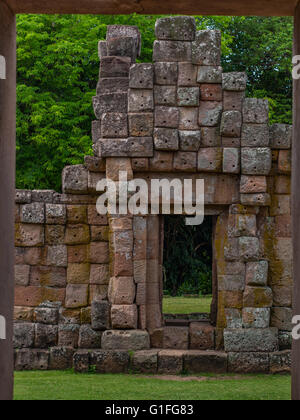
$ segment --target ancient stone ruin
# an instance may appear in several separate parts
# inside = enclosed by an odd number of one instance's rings
[[[268,125],[268,101],[261,99],[245,98],[247,79],[244,73],[223,73],[221,66],[221,33],[213,30],[196,31],[195,20],[189,16],[158,19],[153,50],[153,64],[135,63],[141,51],[141,37],[137,27],[108,26],[107,40],[99,43],[100,77],[93,103],[97,120],[92,123],[94,156],[86,156],[84,164],[66,167],[63,172],[63,194],[50,191],[16,191],[16,210],[15,369],[64,369],[73,367],[77,372],[86,372],[93,367],[98,372],[125,372],[129,370],[160,373],[201,372],[280,372],[289,370],[291,341],[292,271],[290,185],[292,131],[290,125]],[[128,179],[141,178],[149,182],[154,178],[205,179],[205,214],[214,217],[214,314],[210,322],[190,320],[171,326],[166,325],[162,313],[163,216],[101,216],[96,212],[97,182],[106,177],[118,181],[120,170],[127,171]]]

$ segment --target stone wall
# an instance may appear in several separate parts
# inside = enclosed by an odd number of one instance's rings
[[[16,368],[64,368],[72,366],[73,354],[75,370],[83,371],[96,364],[99,371],[126,371],[131,364],[152,365],[152,371],[171,372],[204,370],[241,371],[275,372],[288,369],[290,360],[292,301],[292,271],[290,185],[292,130],[290,126],[278,124],[269,127],[268,102],[262,99],[244,98],[248,79],[244,73],[223,73],[221,66],[221,34],[217,31],[197,31],[194,19],[190,17],[158,19],[155,30],[157,38],[153,48],[153,63],[135,63],[140,52],[141,38],[137,27],[108,26],[107,40],[99,42],[100,72],[96,95],[93,100],[96,119],[92,124],[94,156],[85,157],[85,164],[67,167],[63,170],[63,194],[47,191],[16,191],[16,273],[15,332]],[[96,210],[96,183],[105,177],[117,181],[121,170],[127,172],[128,179],[141,178],[149,182],[154,178],[205,179],[205,214],[217,216],[213,243],[218,290],[215,300],[218,306],[216,326],[206,322],[191,322],[184,326],[165,326],[162,315],[163,218],[159,216],[99,216]],[[129,359],[128,350],[136,350],[138,362]],[[150,347],[166,350],[153,352]]]

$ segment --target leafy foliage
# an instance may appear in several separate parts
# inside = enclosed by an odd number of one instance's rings
[[[184,216],[165,216],[164,264],[164,272],[165,276],[164,289],[174,296],[186,293],[212,294],[212,219],[207,217],[202,225],[198,226],[186,226]]]

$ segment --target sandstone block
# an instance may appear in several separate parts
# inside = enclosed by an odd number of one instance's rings
[[[189,330],[190,338],[190,348],[197,350],[213,350],[215,347],[215,328],[208,324],[194,322],[190,324]]]
[[[87,206],[83,205],[68,205],[67,208],[67,218],[69,223],[72,224],[87,224]]]
[[[58,287],[62,288],[66,286],[66,269],[63,267],[54,267],[40,266],[36,266],[31,268],[30,279],[30,286],[41,286]]]
[[[242,204],[246,206],[259,206],[263,207],[270,206],[271,200],[271,198],[269,194],[264,193],[261,193],[257,194],[241,194],[240,199]]]
[[[246,284],[249,286],[259,286],[264,287],[267,285],[268,279],[268,261],[261,261],[257,262],[248,262],[246,266]]]
[[[16,321],[33,322],[34,318],[34,313],[33,308],[28,307],[16,306],[14,308],[14,321]]]
[[[256,216],[254,215],[236,214],[232,215],[229,215],[228,232],[229,237],[231,237],[248,236],[246,237],[256,236],[257,229],[256,222]]]
[[[244,353],[251,352],[273,352],[278,350],[278,331],[276,328],[260,329],[248,328],[250,329],[242,329],[230,330],[226,329],[224,332],[224,336],[225,352],[240,352]]]
[[[77,348],[78,346],[79,334],[79,330],[80,326],[76,324],[67,324],[63,325],[59,325],[58,336],[58,345],[62,347],[66,347]]]
[[[35,322],[42,324],[54,325],[58,323],[59,314],[59,310],[58,307],[45,307],[41,304],[40,307],[34,309],[34,316]]]
[[[88,173],[84,165],[75,165],[73,166],[68,166],[64,168],[62,176],[63,188],[63,193],[78,194],[86,194],[88,191]]]
[[[167,151],[177,151],[179,148],[179,141],[178,132],[176,129],[168,128],[155,128],[154,131],[154,145],[156,150]]]
[[[128,110],[130,113],[149,112],[153,111],[154,107],[153,92],[152,90],[140,89],[129,89],[128,100]]]
[[[210,147],[212,148],[201,148],[198,153],[198,171],[201,172],[220,172],[222,169],[222,149],[220,148]]]
[[[248,286],[245,288],[243,300],[244,304],[244,307],[257,308],[268,308],[272,307],[273,301],[273,297],[272,290],[268,287],[252,287]]]
[[[102,157],[153,157],[153,142],[152,137],[131,137],[126,139],[105,139],[98,141],[98,146],[100,149],[100,153]]]
[[[251,353],[247,352],[248,353],[229,353],[228,358],[228,371],[231,373],[269,373],[269,354],[260,352],[256,353],[252,352]]]
[[[178,63],[178,86],[195,86],[197,83],[197,66],[193,65],[192,63],[186,62],[180,62],[182,63]]]
[[[36,307],[47,300],[55,302],[64,302],[65,296],[65,289],[62,288],[60,289],[52,287],[51,288],[43,287],[29,286],[25,287],[21,286],[15,286],[15,305],[18,306]]]
[[[112,350],[117,348],[125,350],[140,350],[149,349],[150,345],[150,341],[148,332],[139,330],[126,330],[122,331],[114,330],[104,331],[102,338],[102,348],[106,350]]]
[[[130,362],[130,354],[126,351],[114,350],[116,351],[107,351],[101,350],[99,351],[93,351],[91,354],[91,365],[95,367],[95,371],[98,373],[127,373],[129,368]]]
[[[177,90],[177,102],[178,106],[195,107],[199,105],[200,92],[199,87],[179,87]]]
[[[242,314],[241,310],[233,308],[225,308],[225,312],[227,327],[229,329],[237,329],[242,328]]]
[[[23,265],[15,265],[15,284],[21,286],[28,286],[29,282],[30,270],[30,265],[25,265],[21,264]]]
[[[189,345],[189,331],[188,327],[165,327],[163,333],[163,348],[166,349],[176,349],[181,350],[188,349]]]
[[[148,136],[152,136],[153,132],[154,118],[152,113],[134,113],[128,115],[129,125],[129,130],[130,136],[139,137]]]
[[[242,174],[247,175],[268,175],[271,169],[272,158],[271,155],[271,150],[268,148],[242,148],[241,156]]]
[[[48,246],[47,249],[47,258],[46,262],[48,266],[67,267],[67,247],[64,245],[56,245],[54,246]]]
[[[250,123],[263,124],[268,123],[269,119],[269,107],[268,100],[251,98],[246,98],[244,102],[243,111],[243,122],[246,123]]]
[[[89,283],[92,284],[105,285],[109,284],[109,268],[108,264],[92,264],[90,268],[90,274]]]
[[[224,148],[223,151],[223,172],[226,173],[234,173],[236,174],[240,172],[240,150],[237,148]]]
[[[177,128],[179,123],[179,112],[178,108],[172,107],[164,107],[160,106],[155,108],[155,125],[156,127],[160,127]]]
[[[198,122],[200,126],[211,127],[217,126],[220,123],[222,114],[222,103],[220,102],[208,101],[200,101],[199,116]]]
[[[199,129],[198,122],[198,108],[183,107],[179,107],[179,129],[182,130],[192,130],[194,131]]]
[[[177,84],[178,74],[178,64],[175,62],[158,62],[154,64],[154,68],[155,84],[160,85],[175,85]]]
[[[246,261],[257,260],[259,256],[259,241],[257,238],[251,237],[241,237],[238,239],[239,243],[239,254],[242,259]]]
[[[173,106],[173,107],[177,105],[177,101],[176,97],[177,91],[175,86],[166,86],[156,85],[154,88],[154,99],[155,105],[168,106]]]
[[[133,329],[133,330],[137,328],[137,319],[138,315],[137,310],[137,306],[135,305],[112,305],[111,310],[111,318],[112,328],[115,329]]]
[[[62,308],[60,309],[59,318],[59,324],[80,324],[81,322],[81,313],[80,309],[68,309]]]
[[[275,124],[270,127],[270,137],[271,145],[272,149],[290,149],[292,144],[292,138],[293,134],[292,131],[292,127],[291,125],[279,124]]]
[[[245,287],[245,279],[243,275],[218,275],[218,289],[221,291],[243,291]]]
[[[243,101],[244,101],[245,96],[245,92],[243,91],[239,92],[233,91],[224,91],[223,94],[223,103],[224,111],[228,111],[235,110],[242,112]]]
[[[88,285],[84,284],[85,285],[75,284],[68,284],[66,290],[66,308],[78,308],[87,306],[88,302]]]
[[[291,331],[292,329],[292,315],[293,313],[291,308],[277,307],[273,307],[271,311],[271,326],[277,328],[282,331]]]
[[[110,113],[106,113],[102,114],[101,119],[101,138],[123,138],[128,136],[128,132],[127,113],[120,113],[112,112]]]
[[[191,61],[192,51],[192,47],[190,42],[176,41],[167,41],[164,40],[160,41],[154,41],[153,48],[153,62],[182,62]]]
[[[90,265],[86,263],[74,264],[70,263],[68,264],[67,273],[67,283],[70,284],[87,284],[89,283],[90,275]]]
[[[103,159],[92,156],[85,156],[84,159],[85,165],[89,172],[105,172],[105,160]],[[101,136],[100,134],[99,137],[98,136],[97,141]]]
[[[222,68],[218,66],[198,66],[197,81],[198,83],[202,83],[206,84],[210,83],[214,84],[218,84],[222,83]]]
[[[271,313],[269,308],[244,308],[243,311],[243,327],[246,328],[268,328],[270,325],[270,313]]]
[[[189,16],[176,16],[172,17],[161,18],[156,21],[155,28],[155,34],[157,39],[162,40],[189,41],[193,41],[195,39],[196,31],[196,23],[194,18]]]
[[[98,96],[93,97],[93,107],[96,118],[100,120],[104,113],[114,113],[112,112],[121,113],[126,113],[127,111],[128,94],[122,92],[120,93],[119,92],[115,93],[101,94]]]
[[[78,347],[82,349],[88,349],[101,348],[101,340],[102,332],[94,331],[91,327],[90,325],[82,325],[80,328],[79,332],[79,336]]]
[[[130,37],[135,39],[138,51],[139,56],[140,55],[141,49],[141,34],[137,26],[121,25],[109,25],[107,26],[107,30],[106,39],[108,40],[114,38]]]
[[[195,40],[192,44],[192,63],[205,66],[220,66],[221,58],[221,35],[220,31],[207,30],[197,31]]]
[[[131,59],[128,57],[121,57],[113,56],[111,57],[104,57],[101,59],[100,66],[100,78],[121,78],[128,77],[131,63]]]
[[[195,152],[178,152],[174,154],[174,168],[176,171],[187,172],[196,172],[197,170],[197,153]]]
[[[45,228],[45,242],[50,245],[60,245],[64,243],[65,233],[65,226],[63,225],[46,225]]]
[[[267,181],[265,176],[250,176],[242,175],[241,178],[240,188],[240,192],[244,194],[259,193],[266,193],[267,189]]]
[[[184,352],[179,350],[163,350],[158,353],[158,373],[161,374],[166,374],[177,375],[181,373],[182,373],[183,367],[183,358]]]
[[[114,277],[110,279],[109,290],[109,300],[112,304],[117,305],[130,305],[134,303],[135,298],[136,294],[136,290],[134,282],[132,277]]]
[[[89,261],[89,257],[88,253],[89,249],[88,245],[80,245],[78,246],[68,246],[68,263],[85,263]]]
[[[153,65],[150,63],[139,63],[137,64],[133,64],[130,69],[129,78],[129,86],[130,88],[141,89],[151,89],[153,88],[153,84],[154,74]]]
[[[19,204],[30,204],[31,202],[32,192],[28,190],[24,190],[16,189],[15,194],[15,202]]]
[[[89,369],[90,355],[89,351],[79,351],[75,353],[73,359],[73,363],[74,371],[77,373],[88,373]]]
[[[281,150],[279,151],[278,162],[278,171],[281,173],[286,174],[290,174],[291,172],[291,151],[289,150]]]
[[[73,365],[73,358],[74,352],[73,348],[69,347],[52,347],[50,350],[49,369],[52,370],[64,370],[71,369]]]
[[[110,306],[108,302],[106,301],[94,300],[92,303],[91,311],[91,315],[92,329],[96,331],[100,331],[104,330],[109,329],[110,325]]]
[[[221,140],[220,131],[219,127],[202,127],[201,130],[201,146],[208,147],[217,147],[221,146]]]
[[[75,225],[67,225],[66,231],[65,234],[65,243],[68,245],[73,245],[88,244],[90,241],[90,236],[89,225],[77,224]]]
[[[286,351],[271,353],[270,356],[270,373],[275,374],[286,374],[291,372],[292,360],[292,358],[291,351],[287,350]]]
[[[238,139],[241,135],[242,120],[242,116],[240,112],[238,111],[226,111],[222,113],[221,130],[221,135],[225,137],[238,137]]]
[[[247,74],[242,72],[234,72],[230,73],[223,73],[222,78],[222,88],[226,91],[244,91],[246,90],[247,80]]]
[[[107,300],[108,298],[108,285],[90,285],[89,301],[89,305],[91,305],[94,300]]]
[[[107,51],[107,56],[129,57],[131,58],[131,62],[134,63],[136,60],[138,53],[138,46],[137,41],[135,38],[128,36],[122,36],[124,37],[111,38],[107,39],[106,43]]]

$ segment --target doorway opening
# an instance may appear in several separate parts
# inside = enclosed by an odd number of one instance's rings
[[[164,216],[164,245],[163,268],[163,312],[166,325],[179,325],[188,324],[194,321],[209,321],[214,325],[216,318],[216,277],[214,265],[214,253],[213,249],[215,218],[214,216],[207,216],[201,226],[186,226],[185,221],[185,216],[172,216]]]

